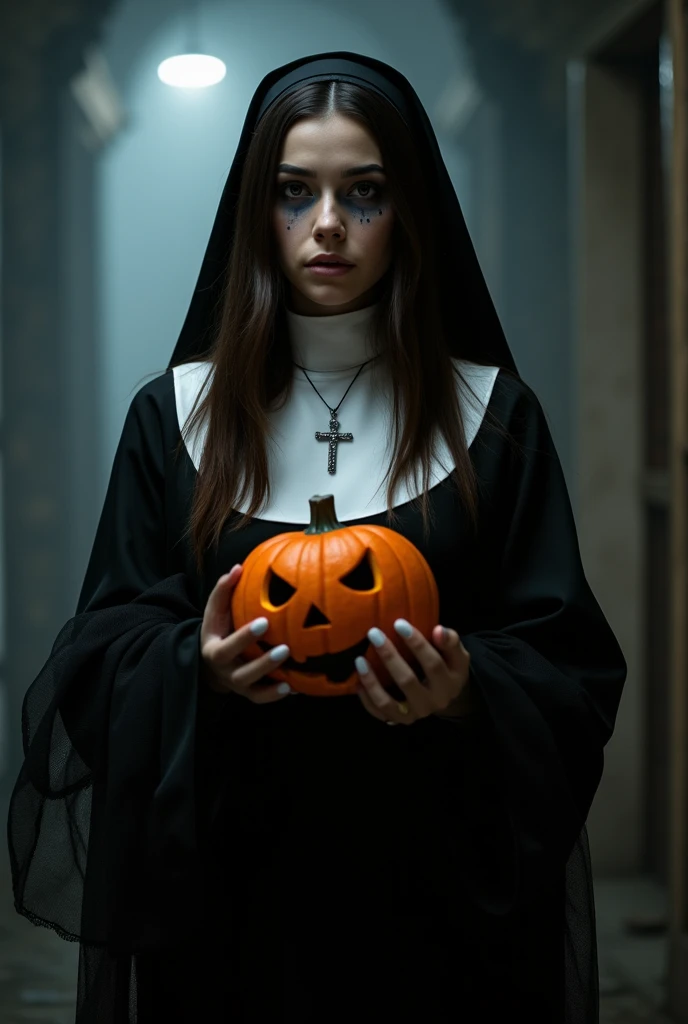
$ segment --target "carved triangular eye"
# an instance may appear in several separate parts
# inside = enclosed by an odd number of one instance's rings
[[[269,603],[275,607],[280,607],[286,604],[296,592],[296,588],[292,587],[289,583],[271,569],[269,569],[268,592]]]
[[[372,554],[368,548],[358,564],[347,574],[339,581],[345,586],[350,589],[358,591],[370,591],[374,589],[376,584],[375,575],[372,562]]]

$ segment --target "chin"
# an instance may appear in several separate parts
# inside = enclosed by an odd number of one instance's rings
[[[302,289],[292,285],[292,308],[297,311],[305,306],[312,307],[306,311],[305,315],[325,315],[351,311],[371,305],[376,301],[374,294],[375,286],[359,289],[348,289],[333,287],[330,283],[324,286]]]

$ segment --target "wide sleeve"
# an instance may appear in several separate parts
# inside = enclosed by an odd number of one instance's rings
[[[8,836],[16,910],[37,924],[53,928],[63,937],[124,954],[187,936],[198,904],[194,791],[194,761],[201,610],[195,605],[186,573],[168,573],[167,499],[169,470],[171,378],[165,377],[146,384],[133,399],[124,424],[76,614],[60,631],[48,660],[27,691],[22,707],[23,763],[9,803]],[[109,1017],[101,1006],[91,1019],[107,1024]],[[90,972],[104,969],[102,957],[98,968],[91,949]]]
[[[488,495],[489,547],[479,611],[456,626],[471,657],[471,688],[476,711],[464,720],[436,722],[434,734],[449,762],[461,759],[461,806],[451,805],[464,878],[473,899],[491,913],[506,913],[525,904],[550,880],[561,875],[581,835],[603,771],[603,749],[612,734],[626,675],[626,664],[619,645],[584,575],[572,510],[562,469],[542,408],[533,392],[520,381],[505,424],[521,450],[491,441],[492,455],[483,493]]]

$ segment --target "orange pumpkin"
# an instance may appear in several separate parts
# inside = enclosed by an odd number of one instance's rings
[[[282,533],[258,545],[243,562],[243,571],[232,598],[232,612],[235,629],[262,615],[271,623],[266,634],[244,651],[249,660],[280,644],[289,644],[290,658],[270,674],[270,678],[287,681],[295,691],[314,696],[338,696],[356,693],[359,681],[353,660],[360,654],[367,658],[384,686],[393,682],[366,635],[370,627],[380,627],[408,661],[413,662],[409,651],[392,627],[397,617],[409,620],[428,640],[439,616],[439,597],[432,571],[420,551],[400,533],[378,525],[344,526],[336,520],[333,495],[311,497],[311,523],[305,531]]]

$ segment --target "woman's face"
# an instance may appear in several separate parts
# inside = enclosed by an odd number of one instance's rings
[[[303,120],[294,125],[286,135],[280,157],[273,220],[280,266],[291,285],[290,309],[298,314],[320,316],[352,312],[375,302],[375,287],[390,266],[392,255],[393,210],[387,198],[380,151],[374,137],[356,121],[341,115]],[[330,272],[307,265],[321,254],[334,254],[352,265],[346,270]]]

